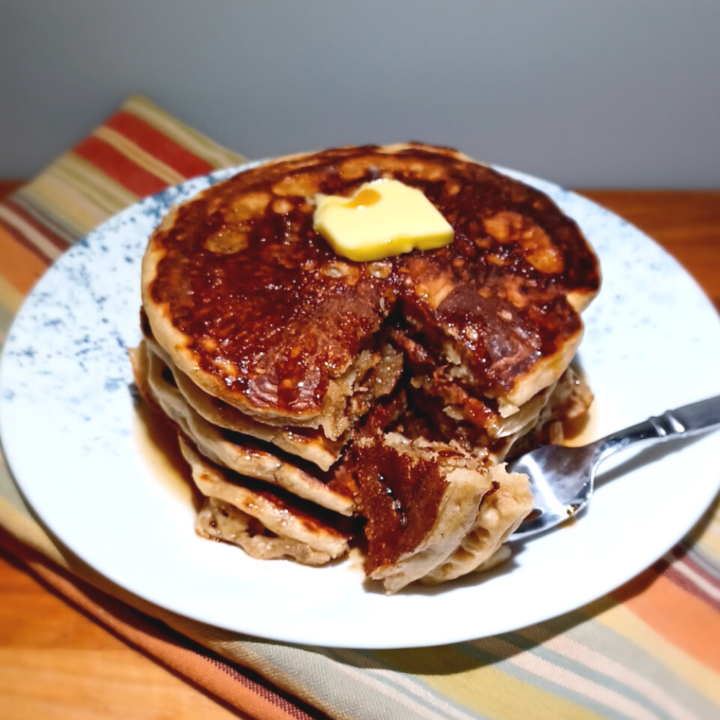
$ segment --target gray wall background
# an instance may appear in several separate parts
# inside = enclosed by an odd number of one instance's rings
[[[0,177],[30,177],[112,112],[130,92],[143,94],[218,141],[252,158],[338,145],[415,139],[458,147],[474,157],[519,169],[574,187],[720,187],[720,2],[714,0],[363,0],[356,2],[324,0],[119,0],[0,0]]]

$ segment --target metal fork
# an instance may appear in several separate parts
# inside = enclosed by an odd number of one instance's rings
[[[592,496],[598,466],[611,455],[637,442],[651,443],[689,436],[720,425],[720,395],[708,399],[672,410],[620,431],[582,447],[567,447],[556,445],[543,446],[509,463],[508,469],[513,472],[524,473],[529,476],[535,501],[535,508],[508,540],[524,539],[549,529],[575,516],[587,506]]]

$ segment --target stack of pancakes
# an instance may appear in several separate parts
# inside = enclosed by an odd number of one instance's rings
[[[502,462],[512,449],[557,437],[563,421],[584,413],[592,399],[588,389],[568,368],[583,335],[580,314],[600,288],[597,260],[579,230],[545,195],[448,149],[415,144],[342,148],[282,159],[242,172],[172,209],[150,239],[142,267],[142,344],[130,354],[141,395],[177,429],[183,453],[206,500],[195,525],[200,535],[237,544],[257,559],[282,557],[317,566],[343,556],[353,542],[365,548],[365,572],[392,593],[415,580],[436,583],[497,564],[509,554],[502,544],[533,507],[526,477],[507,473]],[[446,247],[363,263],[337,256],[313,227],[314,197],[319,193],[350,197],[363,183],[393,178],[422,191],[454,228],[454,241]]]

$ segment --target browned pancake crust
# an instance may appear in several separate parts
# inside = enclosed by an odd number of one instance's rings
[[[596,293],[600,283],[597,260],[579,230],[545,195],[447,149],[414,144],[397,148],[354,147],[331,150],[264,165],[220,183],[179,208],[173,222],[161,226],[150,242],[151,263],[146,265],[145,300],[172,326],[188,365],[197,366],[226,401],[254,413],[309,419],[321,413],[330,382],[342,374],[362,349],[376,346],[376,334],[392,312],[391,323],[398,318],[444,363],[443,343],[451,342],[471,374],[472,386],[492,396],[510,396],[519,378],[529,375],[541,363],[577,346],[583,328],[578,313]],[[438,250],[411,253],[376,263],[358,263],[337,256],[313,227],[312,197],[316,192],[349,196],[364,182],[391,177],[422,190],[454,227],[455,242]],[[563,355],[555,380],[570,359]]]

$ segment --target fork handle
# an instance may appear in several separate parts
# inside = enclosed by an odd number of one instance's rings
[[[643,422],[612,434],[598,442],[601,447],[600,458],[604,459],[618,450],[638,441],[649,440],[662,441],[675,437],[688,436],[720,425],[720,395],[671,410],[669,410],[657,417],[652,417]]]

